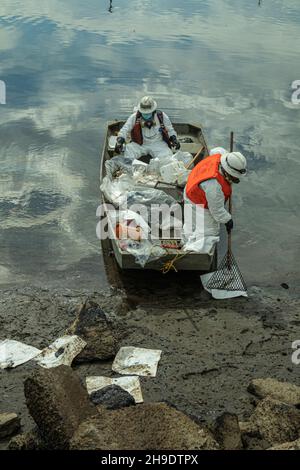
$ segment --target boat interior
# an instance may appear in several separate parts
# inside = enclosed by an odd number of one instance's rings
[[[198,155],[190,167],[191,168],[209,153],[207,145],[203,134],[201,125],[197,124],[177,123],[173,123],[174,127],[177,133],[182,152],[189,152],[193,158]],[[110,159],[116,156],[114,149],[117,136],[119,131],[123,125],[125,121],[114,121],[108,123],[106,137],[102,157],[101,171],[100,180],[102,180],[106,174],[105,162]],[[179,268],[191,270],[201,268],[201,264],[204,270],[208,270],[211,264],[212,256],[204,254],[193,253],[184,257],[184,259],[178,261]],[[112,247],[120,267],[137,269],[141,267],[136,265],[132,256],[121,250],[116,239],[111,239]],[[160,245],[167,248],[167,258],[176,256],[180,251],[180,246],[181,242],[171,230],[169,239],[165,239],[163,233],[159,233]],[[183,205],[183,187],[181,187],[161,182],[154,186],[173,197],[179,204]],[[157,269],[162,264],[155,261],[148,266],[149,269]],[[143,155],[140,160],[146,163],[150,163],[151,155]],[[129,138],[126,143],[130,142]],[[198,258],[197,263],[194,262]],[[201,257],[201,262],[198,261]]]

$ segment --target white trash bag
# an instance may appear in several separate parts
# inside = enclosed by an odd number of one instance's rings
[[[128,239],[130,240],[122,240],[119,242],[120,248],[124,251],[128,252],[130,254],[135,257],[135,262],[144,268],[148,262],[154,261],[166,255],[166,251],[159,245],[155,245],[149,240],[143,240],[137,241]]]
[[[118,373],[126,375],[126,374],[142,376],[149,376],[154,377],[156,376],[158,364],[161,356],[162,351],[160,350],[148,349],[136,347],[122,347],[118,352],[116,356],[112,366],[112,370]]]
[[[173,158],[174,158],[180,162],[181,162],[186,166],[191,162],[193,158],[192,154],[188,152],[184,152],[180,150],[173,154]]]
[[[127,174],[131,176],[132,176],[133,173],[132,160],[123,156],[115,156],[105,162],[106,175],[108,176],[110,180],[113,180],[120,177],[121,174]]]
[[[56,367],[60,365],[64,365],[71,366],[74,358],[83,350],[87,343],[79,337],[75,335],[70,336],[64,336],[59,338],[42,351],[35,359],[35,360],[41,367],[46,368],[51,368]]]
[[[6,340],[0,341],[0,369],[14,368],[31,360],[41,353],[41,350],[36,348],[14,340],[4,339]]]

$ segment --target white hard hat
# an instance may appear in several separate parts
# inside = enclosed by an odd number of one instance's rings
[[[155,100],[152,98],[148,96],[144,96],[140,101],[140,102],[138,106],[138,110],[142,113],[150,113],[154,112],[157,108],[157,104]]]
[[[224,170],[230,175],[234,177],[239,178],[245,175],[247,170],[247,165],[246,158],[239,152],[227,152],[221,156],[221,164]]]
[[[210,156],[218,154],[221,154],[222,155],[227,152],[226,149],[225,149],[221,147],[216,147],[212,149],[211,148],[210,155]]]

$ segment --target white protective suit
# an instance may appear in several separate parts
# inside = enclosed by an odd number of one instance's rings
[[[150,128],[142,127],[143,139],[143,146],[133,142],[126,145],[124,156],[133,159],[138,159],[143,155],[149,154],[154,158],[165,158],[173,155],[173,152],[163,140],[161,132],[159,131],[160,127],[160,122],[155,112],[154,119],[155,125]],[[136,112],[134,112],[127,120],[126,122],[119,132],[118,136],[122,136],[125,140],[135,125],[136,119]],[[177,135],[168,116],[163,111],[163,118],[164,124],[169,136],[175,135],[177,138]]]
[[[222,223],[227,223],[231,218],[231,214],[225,209],[224,202],[224,196],[220,183],[215,179],[211,179],[201,183],[200,187],[204,190],[208,205],[208,209],[206,209],[201,205],[195,204],[187,198],[185,191],[184,194],[184,202],[191,208],[192,216],[192,221],[185,218],[185,222],[183,226],[183,241],[185,245],[185,250],[198,251],[196,252],[210,253],[215,243],[219,241],[220,225]],[[198,220],[196,222],[196,212]]]

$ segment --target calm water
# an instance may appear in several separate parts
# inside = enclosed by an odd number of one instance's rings
[[[0,0],[0,79],[6,83],[6,105],[0,105],[0,162],[0,282],[24,282],[93,285],[103,282],[103,269],[99,244],[95,234],[97,220],[95,214],[99,197],[99,157],[106,121],[117,117],[126,118],[141,96],[151,93],[173,120],[203,122],[210,146],[228,144],[230,129],[235,131],[237,146],[248,157],[251,170],[246,180],[235,188],[234,199],[234,252],[249,283],[274,284],[285,282],[295,285],[299,279],[299,243],[300,107],[291,103],[291,83],[300,78],[300,0],[255,0],[112,0],[25,0]]]

